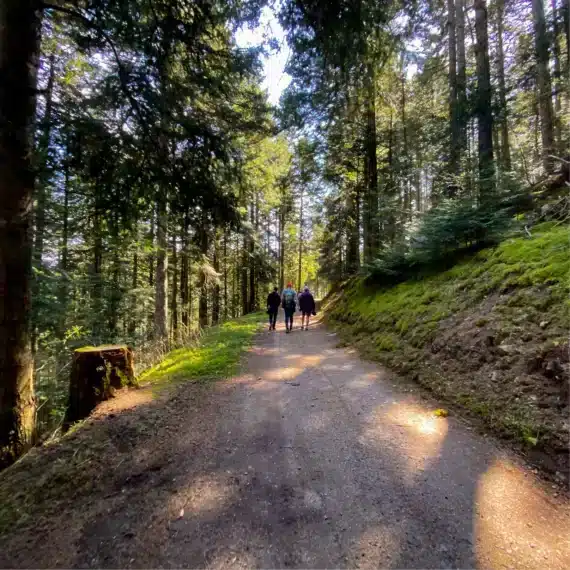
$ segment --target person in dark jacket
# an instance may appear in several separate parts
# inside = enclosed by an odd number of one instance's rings
[[[276,320],[280,304],[281,304],[281,297],[278,292],[278,288],[274,286],[273,292],[270,293],[267,298],[267,312],[269,316],[269,330],[275,330]]]
[[[302,314],[302,325],[301,330],[308,330],[310,316],[316,314],[316,307],[313,295],[311,293],[308,286],[305,286],[303,293],[300,294],[298,298],[299,307]]]

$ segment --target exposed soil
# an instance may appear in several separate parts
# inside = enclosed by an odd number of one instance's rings
[[[150,389],[131,390],[100,406],[86,424],[59,442],[36,450],[0,475],[0,567],[86,567],[90,568],[205,567],[322,568],[326,567],[567,569],[570,565],[567,531],[570,525],[570,502],[561,490],[543,482],[517,458],[454,417],[434,417],[437,404],[377,366],[360,360],[352,351],[336,348],[336,336],[322,327],[286,335],[281,327],[274,333],[262,333],[250,352],[243,375],[217,384],[183,384],[153,400]]]
[[[548,288],[531,288],[523,292],[505,290],[491,294],[477,304],[456,312],[438,323],[432,341],[418,345],[411,339],[399,337],[398,343],[386,350],[379,349],[375,343],[376,325],[365,317],[343,309],[344,300],[341,293],[333,302],[337,306],[330,324],[337,330],[345,343],[356,347],[362,355],[385,364],[448,402],[481,419],[495,434],[508,438],[525,457],[552,479],[568,485],[570,469],[569,450],[570,424],[570,351],[567,333],[567,323],[537,311],[536,305],[549,304]],[[530,298],[535,306],[523,303]]]

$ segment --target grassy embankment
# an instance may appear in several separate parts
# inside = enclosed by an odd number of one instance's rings
[[[344,342],[353,344],[367,357],[377,360],[407,375],[448,401],[468,409],[484,419],[494,430],[523,442],[529,449],[542,450],[545,466],[555,470],[567,467],[568,419],[568,281],[570,274],[569,226],[547,223],[533,228],[531,236],[508,239],[495,248],[485,250],[443,273],[425,276],[390,287],[371,286],[359,279],[351,282],[328,299],[328,322],[339,331]]]
[[[158,424],[165,422],[176,406],[176,387],[185,382],[205,384],[234,375],[238,371],[241,359],[260,327],[260,314],[254,314],[205,330],[196,346],[184,348],[171,352],[163,362],[144,373],[140,379],[140,389],[119,392],[116,399],[109,401],[110,409],[74,426],[66,435],[33,450],[14,465],[0,473],[0,535],[28,525],[41,527],[41,520],[74,507],[75,501],[98,497],[108,491],[107,488],[117,475],[118,468],[128,468],[128,460],[124,459],[133,449],[147,444],[154,436]]]
[[[166,385],[183,381],[205,381],[214,380],[231,376],[237,371],[241,356],[246,348],[250,345],[254,335],[260,329],[261,314],[253,314],[242,318],[229,321],[219,326],[206,329],[198,344],[194,346],[182,348],[171,352],[164,360],[141,375],[139,382],[143,385],[151,384],[159,388]]]

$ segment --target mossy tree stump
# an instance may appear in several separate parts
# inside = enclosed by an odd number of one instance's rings
[[[69,389],[69,403],[63,427],[68,428],[71,424],[87,417],[97,404],[114,396],[115,390],[127,386],[135,385],[134,364],[133,351],[125,345],[109,345],[96,347],[86,347],[77,349],[74,353]]]

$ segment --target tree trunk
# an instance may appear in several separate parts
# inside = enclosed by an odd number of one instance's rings
[[[379,248],[378,203],[378,174],[377,159],[376,110],[375,74],[373,64],[368,62],[365,79],[366,83],[366,127],[365,146],[366,166],[365,170],[366,176],[366,216],[365,223],[366,227],[364,249],[365,263],[373,260]]]
[[[156,230],[156,262],[155,295],[154,329],[155,337],[160,338],[168,338],[167,303],[167,297],[168,265],[167,250],[168,246],[167,237],[167,211],[166,198],[162,193],[158,196],[157,203]]]
[[[98,195],[95,198],[92,233],[93,239],[92,256],[90,272],[91,300],[92,326],[92,334],[98,343],[102,341],[102,326],[103,304],[102,277],[101,273],[102,269],[103,241],[102,237],[100,205]]]
[[[136,292],[138,285],[138,274],[139,266],[138,245],[139,236],[138,227],[138,220],[135,220],[135,231],[134,235],[135,243],[135,248],[133,254],[132,272],[130,309],[128,331],[129,337],[133,338],[136,333],[138,308],[138,300]]]
[[[304,189],[301,184],[300,198],[299,217],[299,234],[298,257],[298,267],[297,284],[297,288],[300,290],[302,286],[301,280],[302,278],[302,265],[303,245],[304,211]]]
[[[449,79],[449,106],[450,128],[449,168],[451,174],[457,176],[459,172],[459,162],[458,158],[459,142],[459,134],[457,86],[456,23],[456,12],[454,0],[447,0],[448,47],[449,67],[448,71]]]
[[[487,9],[485,0],[474,0],[475,16],[477,79],[477,106],[478,128],[478,154],[481,200],[485,200],[493,194],[495,185],[495,175],[493,149],[493,125],[488,39]]]
[[[285,260],[284,230],[285,226],[285,206],[282,204],[280,208],[279,217],[279,282],[279,291],[283,291],[285,284],[284,268]]]
[[[467,147],[467,123],[468,119],[467,98],[466,85],[467,87],[466,72],[465,33],[465,0],[455,0],[456,22],[457,64],[457,108],[458,130],[459,153],[458,154],[460,163]]]
[[[242,315],[249,314],[248,293],[248,268],[249,264],[248,253],[249,248],[247,236],[244,235],[243,242],[242,256],[241,271],[241,287]]]
[[[562,21],[564,25],[564,32],[566,36],[566,89],[570,90],[570,0],[562,0]],[[570,93],[566,95],[570,98]]]
[[[60,270],[61,276],[59,290],[59,315],[58,336],[61,340],[65,337],[66,327],[66,318],[68,305],[69,289],[68,280],[69,252],[68,248],[69,236],[69,163],[67,158],[64,163],[64,185],[63,190],[64,194],[64,198],[62,218],[62,239],[60,249],[61,254],[60,261]]]
[[[347,208],[349,215],[347,220],[349,225],[348,230],[347,250],[346,257],[348,273],[353,274],[357,272],[360,266],[359,251],[359,222],[358,218],[359,186],[359,182],[357,178],[355,188],[349,192]]]
[[[40,24],[39,3],[34,0],[1,0],[0,5],[0,114],[0,389],[0,465],[7,465],[29,448],[33,442],[35,418],[33,370],[30,336],[30,297],[32,209],[34,174],[31,162],[36,96],[36,86]]]
[[[135,385],[134,363],[132,351],[127,346],[112,346],[90,347],[75,350],[74,355],[69,387],[69,405],[65,415],[64,428],[68,428],[75,422],[87,417],[97,404],[114,396],[115,390],[128,386]]]
[[[253,312],[256,308],[256,271],[254,251],[255,244],[253,239],[249,239],[249,293],[248,312]],[[250,216],[251,222],[257,233],[255,207],[252,203]]]
[[[212,324],[214,325],[219,323],[220,319],[220,308],[221,286],[217,277],[214,287],[212,306]],[[214,240],[213,266],[216,273],[220,274],[220,243],[218,230],[216,231]]]
[[[556,152],[558,156],[564,155],[564,146],[562,134],[562,96],[563,88],[560,58],[560,50],[559,37],[560,33],[559,20],[559,12],[557,4],[557,0],[551,0],[553,16],[553,46],[554,66],[555,110],[554,122],[555,120]]]
[[[34,266],[39,268],[42,264],[43,246],[45,234],[45,230],[47,191],[46,187],[49,179],[48,157],[52,123],[52,113],[53,103],[52,98],[55,72],[54,55],[52,54],[49,59],[49,73],[46,91],[45,112],[41,123],[42,127],[42,132],[38,142],[38,148],[37,152],[39,163],[39,174],[36,186],[35,238],[34,241]],[[36,278],[34,289],[36,296],[38,291]]]
[[[549,42],[546,27],[543,0],[532,0],[535,38],[535,47],[537,66],[537,82],[539,98],[539,109],[541,125],[542,157],[544,171],[549,174],[553,172],[554,168],[554,162],[550,156],[554,153],[554,125],[552,101],[552,88],[549,67]]]
[[[187,328],[189,324],[189,238],[189,223],[188,212],[186,212],[184,216],[184,221],[182,241],[182,253],[180,286],[181,298],[181,318],[183,326]]]
[[[508,122],[508,111],[506,97],[505,64],[503,43],[504,23],[504,0],[497,0],[496,12],[497,16],[497,66],[498,88],[499,101],[500,107],[499,112],[501,151],[501,167],[503,171],[511,171],[511,161]]]
[[[172,278],[171,301],[170,307],[171,313],[171,327],[172,335],[176,341],[178,330],[178,259],[176,237],[176,231],[173,231],[172,240]]]
[[[229,315],[228,310],[228,254],[227,250],[228,232],[225,228],[224,230],[223,237],[223,298],[223,317],[225,322],[227,320]]]
[[[208,252],[209,248],[208,231],[204,221],[202,221],[202,226],[200,229],[200,247],[202,268],[201,269],[199,279],[199,325],[202,329],[208,326],[208,309],[207,286],[206,273],[203,266],[207,261]]]

